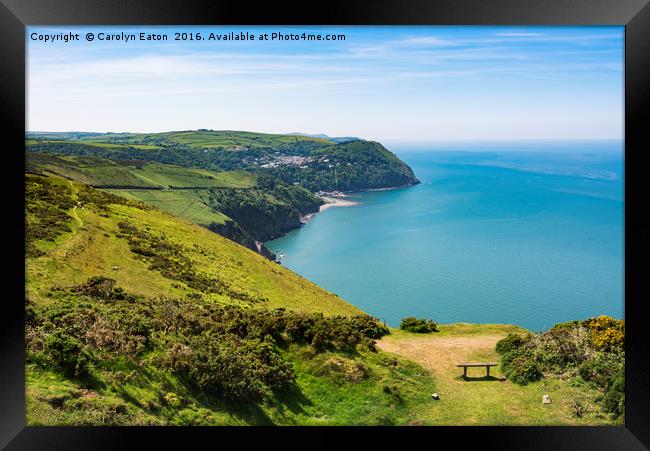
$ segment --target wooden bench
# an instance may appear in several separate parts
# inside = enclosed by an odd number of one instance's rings
[[[483,362],[481,363],[461,363],[456,366],[459,367],[463,367],[464,369],[464,373],[463,377],[467,377],[467,368],[470,367],[485,367],[487,372],[487,375],[489,378],[490,374],[490,367],[495,366],[498,364],[494,362]]]

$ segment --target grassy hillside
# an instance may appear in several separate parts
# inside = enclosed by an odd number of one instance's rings
[[[125,160],[114,161],[108,159],[93,157],[60,156],[29,152],[26,157],[26,170],[37,173],[56,175],[96,187],[157,189],[174,188],[250,188],[256,186],[256,175],[242,171],[234,171],[220,172],[189,168],[185,168],[162,164],[145,162],[134,160]]]
[[[239,170],[271,174],[290,184],[299,184],[313,192],[324,190],[344,190],[349,191],[400,186],[418,183],[417,179],[410,168],[379,143],[361,140],[348,141],[292,134],[284,135],[234,131],[197,130],[147,134],[115,133],[99,134],[87,133],[30,133],[25,145],[31,151],[51,154],[100,157],[116,160],[136,160],[218,171]]]
[[[242,131],[220,130],[189,130],[187,131],[179,131],[159,133],[117,133],[78,135],[61,133],[61,139],[69,139],[89,143],[98,143],[128,145],[175,144],[195,148],[217,148],[230,149],[237,146],[256,148],[278,147],[289,144],[302,143],[315,143],[327,145],[334,144],[330,139],[300,135],[278,134],[270,134]],[[31,133],[30,138],[51,138],[57,136],[56,134],[47,134]]]
[[[55,424],[408,424],[415,406],[427,402],[434,383],[427,371],[415,364],[374,350],[373,339],[386,332],[381,325],[347,302],[274,263],[207,230],[139,202],[135,202],[61,178],[26,175],[27,422],[31,425]]]
[[[232,302],[228,296],[215,292],[203,292],[181,278],[171,279],[162,273],[149,270],[149,256],[132,252],[129,246],[129,232],[119,226],[124,223],[143,233],[155,229],[155,234],[145,238],[151,242],[164,237],[165,241],[179,247],[188,259],[187,265],[209,280],[218,280],[236,292],[244,293],[248,298],[263,302],[265,307],[279,307],[327,313],[359,313],[359,310],[301,277],[268,260],[209,231],[154,208],[104,193],[76,183],[52,177],[28,176],[28,196],[32,195],[30,186],[58,187],[61,192],[61,199],[72,199],[64,204],[68,230],[55,237],[54,241],[32,240],[33,248],[47,253],[33,261],[29,266],[27,276],[35,281],[29,285],[29,295],[35,299],[46,298],[50,285],[68,286],[82,283],[88,277],[96,275],[111,275],[121,287],[133,293],[148,296],[161,296],[171,294],[181,296],[201,296],[216,302]],[[51,218],[42,216],[35,211],[27,217],[29,231],[47,227]],[[41,200],[49,212],[53,207]],[[60,222],[58,215],[50,221]],[[32,231],[30,236],[42,236]]]
[[[272,259],[273,254],[260,242],[300,226],[300,216],[317,211],[322,201],[306,190],[296,186],[289,186],[264,175],[257,175],[243,171],[233,171],[219,172],[131,160],[110,160],[96,157],[64,156],[27,152],[26,171],[46,175],[55,175],[103,189],[120,196],[147,203],[182,218],[205,227]]]

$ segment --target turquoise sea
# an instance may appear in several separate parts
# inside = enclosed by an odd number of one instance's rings
[[[408,188],[350,194],[350,199],[360,204],[352,207],[333,207],[315,216],[307,225],[267,244],[270,249],[286,254],[282,264],[395,327],[404,316],[428,317],[438,322],[511,323],[539,331],[560,322],[603,314],[622,318],[624,310],[624,184],[622,143],[611,141],[488,144],[448,144],[415,148],[395,146],[392,150],[410,166],[422,183]]]

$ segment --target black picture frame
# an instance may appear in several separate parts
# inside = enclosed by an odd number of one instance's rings
[[[345,440],[363,440],[366,445],[381,444],[390,437],[412,447],[420,441],[435,448],[450,440],[451,446],[508,449],[579,450],[647,449],[650,445],[650,374],[648,336],[645,332],[643,259],[648,248],[648,221],[644,220],[646,155],[650,151],[643,145],[650,98],[650,7],[647,0],[410,0],[390,1],[334,0],[317,4],[273,1],[256,5],[240,0],[145,1],[57,0],[0,0],[0,92],[3,133],[3,170],[1,177],[4,205],[0,226],[4,244],[4,254],[3,289],[0,335],[0,445],[12,450],[67,449],[113,449],[135,447],[144,438],[148,448],[189,449],[196,440],[203,440],[211,446],[241,446],[260,439],[270,444],[310,446],[341,443],[340,433],[345,433]],[[624,427],[547,427],[325,428],[255,428],[29,427],[25,427],[24,324],[24,220],[25,60],[26,52],[25,25],[99,25],[104,24],[218,25],[225,24],[256,25],[293,25],[297,24],[340,25],[625,25],[625,293],[626,347],[626,411]],[[238,443],[227,445],[226,435],[235,435]]]

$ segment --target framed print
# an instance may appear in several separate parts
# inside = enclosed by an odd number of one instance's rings
[[[452,440],[464,446],[524,449],[645,449],[648,445],[647,343],[642,306],[644,159],[642,114],[647,110],[648,2],[424,2],[329,2],[308,11],[302,3],[267,4],[258,8],[233,2],[2,2],[2,86],[6,150],[4,235],[7,246],[5,321],[3,329],[2,445],[10,449],[113,449],[142,436],[157,447],[187,446],[188,440],[247,439],[250,428],[283,440],[284,431],[337,444],[339,433],[364,440],[396,433],[397,440]]]

